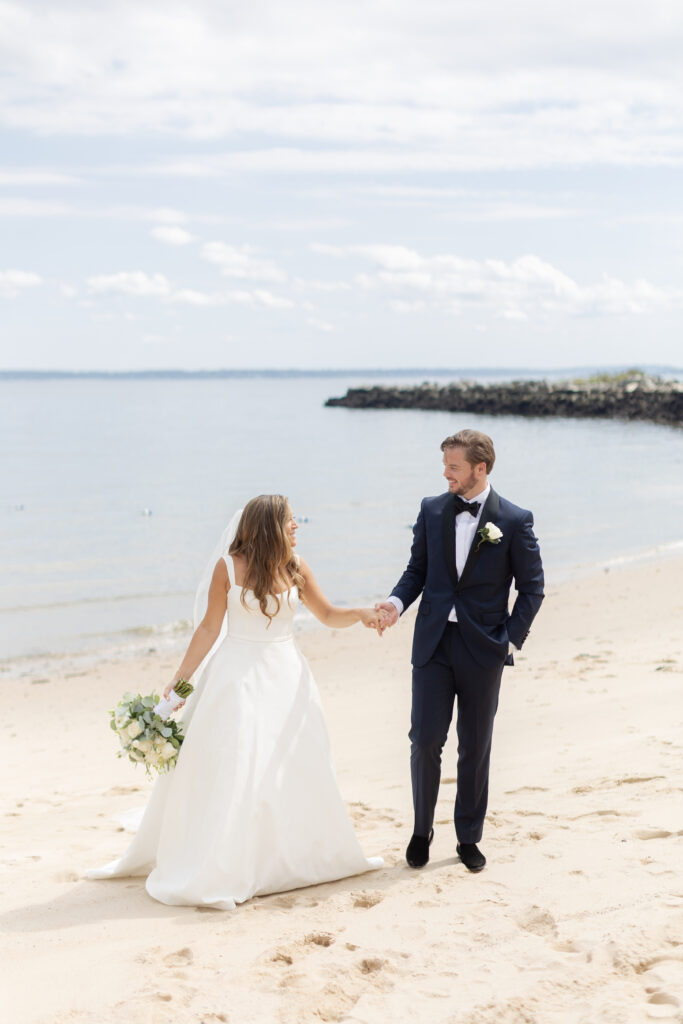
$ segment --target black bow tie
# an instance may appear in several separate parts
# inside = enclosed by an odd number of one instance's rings
[[[470,513],[473,517],[477,517],[481,507],[480,503],[476,502],[471,503],[466,501],[459,495],[454,495],[454,503],[453,501],[456,516],[460,513],[466,511]]]

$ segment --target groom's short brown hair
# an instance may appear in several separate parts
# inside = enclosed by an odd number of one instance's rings
[[[495,460],[495,452],[492,439],[484,433],[473,429],[464,429],[444,439],[440,447],[442,451],[454,447],[462,447],[465,452],[465,459],[472,465],[476,465],[482,462],[486,464],[487,474],[491,473]]]

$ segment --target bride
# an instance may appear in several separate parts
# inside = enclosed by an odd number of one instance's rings
[[[90,879],[147,874],[146,889],[153,898],[167,904],[205,906],[229,910],[253,896],[274,893],[354,875],[383,865],[381,858],[366,858],[357,840],[336,783],[324,717],[314,679],[292,636],[292,620],[299,600],[326,626],[337,628],[360,622],[369,627],[378,627],[376,610],[335,608],[326,598],[307,563],[295,553],[297,524],[285,496],[263,494],[249,501],[227,529],[209,582],[207,607],[201,585],[197,597],[206,612],[194,633],[181,664],[163,693],[166,697],[181,678],[189,678],[206,659],[183,716],[185,737],[175,768],[157,780],[137,832],[123,858],[86,873]],[[227,632],[221,637],[227,610]]]

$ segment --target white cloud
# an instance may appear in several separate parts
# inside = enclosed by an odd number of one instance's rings
[[[78,205],[60,200],[42,199],[30,199],[20,196],[0,198],[0,216],[28,218],[55,218],[59,217],[128,221],[157,222],[159,230],[167,228],[171,229],[188,222],[190,218],[184,212],[170,208],[160,208],[119,204],[98,206]],[[215,223],[222,221],[223,217],[196,217],[197,220]]]
[[[426,305],[424,301],[418,300],[413,301],[397,300],[391,300],[388,306],[395,312],[402,314],[407,314],[424,311]]]
[[[21,132],[225,140],[250,149],[217,159],[187,153],[158,167],[188,175],[224,173],[226,169],[379,171],[601,164],[677,165],[683,162],[683,139],[679,130],[683,108],[683,9],[673,0],[659,0],[657,4],[575,1],[571,11],[543,0],[456,4],[423,0],[418,17],[410,0],[353,2],[328,0],[323,16],[306,0],[295,0],[283,7],[261,0],[239,8],[212,0],[166,7],[121,0],[92,4],[54,0],[47,15],[39,0],[6,0],[0,7],[0,65],[4,70],[0,122]]]
[[[202,249],[202,256],[206,261],[218,265],[225,276],[241,279],[266,281],[272,283],[280,283],[285,281],[287,276],[285,272],[275,265],[271,260],[260,257],[251,246],[233,246],[220,242],[205,243]]]
[[[309,317],[306,321],[308,325],[319,331],[326,333],[334,332],[335,328],[334,325],[328,322],[315,317]]]
[[[267,290],[261,289],[254,289],[252,290],[235,290],[228,293],[227,297],[228,301],[253,307],[262,306],[274,309],[289,309],[295,306],[294,302],[284,297],[275,295]]]
[[[480,190],[424,185],[386,184],[357,184],[350,189],[353,193],[364,197],[368,196],[386,206],[437,208],[441,215],[453,220],[470,221],[496,221],[564,219],[586,213],[577,204],[577,197],[573,195],[553,195],[552,201],[544,201],[537,193],[527,194],[519,190]]]
[[[105,219],[124,220],[147,222],[153,221],[159,225],[170,226],[185,224],[191,219],[184,211],[169,207],[152,207],[140,205],[115,203],[110,205],[82,209],[84,215]]]
[[[166,277],[162,274],[158,273],[150,275],[141,271],[122,272],[106,275],[98,275],[89,277],[86,282],[88,288],[91,293],[115,293],[141,297],[164,297],[170,295],[171,287]]]
[[[328,280],[319,280],[310,278],[296,277],[293,282],[296,287],[301,290],[331,293],[350,290],[352,286],[348,281]]]
[[[151,230],[151,235],[158,240],[170,245],[177,246],[184,246],[194,241],[195,237],[183,228],[176,225],[163,225],[155,227]]]
[[[390,308],[400,314],[431,307],[458,314],[476,305],[507,319],[524,319],[554,314],[589,316],[640,314],[681,307],[683,303],[683,289],[663,288],[641,279],[631,283],[606,275],[594,283],[581,284],[550,263],[530,254],[508,261],[495,259],[475,260],[447,253],[427,256],[403,246],[377,244],[346,247],[347,257],[361,256],[374,265],[374,272],[357,274],[356,285],[368,291],[387,291]]]
[[[200,307],[213,306],[224,304],[226,300],[224,296],[219,296],[191,289],[181,289],[173,293],[172,298],[174,302]]]
[[[24,187],[57,186],[82,184],[82,178],[65,172],[44,168],[32,167],[14,168],[0,167],[0,186]]]
[[[13,298],[19,296],[23,290],[39,286],[43,283],[43,279],[37,273],[9,269],[0,272],[0,297],[7,298]]]
[[[292,218],[270,219],[261,223],[255,222],[254,226],[258,228],[264,228],[270,231],[295,232],[310,232],[316,230],[324,231],[334,230],[348,226],[348,222],[345,218],[331,216],[326,218]]]
[[[18,197],[0,199],[0,217],[37,218],[48,218],[69,216],[75,212],[73,207],[60,201],[38,200],[31,200]]]
[[[342,323],[360,363],[379,347],[400,362],[405,338],[429,324],[421,351],[440,361],[450,352],[455,314],[463,327],[486,326],[501,347],[516,333],[520,360],[534,362],[534,336],[555,337],[542,319],[560,321],[566,339],[590,335],[596,361],[619,351],[626,335],[643,353],[678,352],[679,289],[683,203],[676,173],[683,162],[683,5],[668,0],[648,5],[627,0],[577,0],[571,11],[543,0],[447,3],[374,0],[293,0],[285,5],[259,0],[243,6],[203,0],[166,5],[125,0],[0,0],[0,139],[5,143],[0,170],[0,223],[9,242],[8,263],[38,267],[50,285],[38,292],[59,303],[68,339],[59,357],[78,365],[92,358],[86,310],[114,311],[115,323],[135,310],[138,338],[153,316],[163,324],[211,321],[200,348],[185,334],[187,360],[223,361],[217,338],[239,323],[240,336],[266,358],[280,358],[278,335],[261,330],[264,318],[290,319],[302,329],[291,358],[325,360],[324,330]],[[40,361],[49,302],[16,303],[22,330]],[[121,356],[105,339],[95,358],[114,364]],[[635,314],[653,314],[646,332]],[[600,326],[578,319],[603,316]]]
[[[294,308],[296,304],[290,299],[262,288],[245,289],[211,293],[189,288],[174,288],[166,277],[160,273],[150,274],[140,271],[130,271],[104,275],[91,276],[86,281],[87,288],[91,295],[119,294],[141,298],[156,298],[166,302],[197,307],[217,307],[232,304],[244,305],[253,308],[263,307],[278,310]]]
[[[188,216],[182,211],[172,208],[166,207],[162,207],[147,211],[142,211],[147,219],[154,219],[165,224],[177,224],[184,223],[188,220]]]
[[[346,247],[339,245],[333,245],[326,243],[311,242],[309,246],[310,250],[321,255],[336,257],[341,257],[345,255],[348,250]]]

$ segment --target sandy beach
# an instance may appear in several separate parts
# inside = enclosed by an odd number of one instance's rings
[[[683,1021],[683,838],[681,755],[683,744],[683,559],[667,559],[552,586],[516,668],[506,669],[496,726],[489,811],[482,847],[489,861],[483,874],[470,876],[456,858],[452,819],[456,758],[454,735],[446,749],[432,860],[422,872],[407,868],[403,854],[412,826],[407,734],[410,702],[411,614],[381,640],[363,629],[307,633],[300,638],[323,696],[341,788],[366,853],[385,857],[383,870],[317,887],[253,900],[232,912],[166,907],[147,897],[142,880],[86,881],[82,872],[121,853],[129,840],[117,819],[128,809],[144,802],[151,785],[140,770],[117,758],[106,712],[126,689],[162,688],[176,662],[153,653],[135,663],[100,662],[93,671],[3,682],[4,712],[0,910],[3,1018],[12,1024],[275,1022],[329,1021],[452,1024],[638,1024],[651,1018]]]

